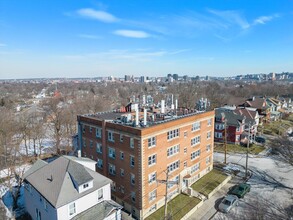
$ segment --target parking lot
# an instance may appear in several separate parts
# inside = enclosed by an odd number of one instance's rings
[[[246,182],[251,185],[251,189],[249,193],[245,195],[245,197],[239,200],[239,205],[234,207],[230,212],[226,214],[219,212],[212,218],[217,220],[228,219],[254,219],[258,217],[258,219],[284,219],[293,213],[290,214],[289,208],[292,209],[293,201],[293,167],[291,167],[270,157],[264,157],[249,157],[249,169],[252,173],[251,178]],[[241,165],[242,169],[240,174],[244,172],[244,168],[246,159],[245,155],[228,155],[228,162],[236,163]],[[223,162],[223,154],[215,153],[214,156],[214,161]],[[216,202],[215,206],[220,202],[220,198]]]

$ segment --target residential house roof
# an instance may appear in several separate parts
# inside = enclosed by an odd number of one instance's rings
[[[37,164],[32,166],[25,175],[25,180],[31,184],[53,207],[58,208],[69,203],[78,199],[112,182],[111,180],[84,166],[74,161],[64,157],[60,157],[49,164],[44,165]],[[93,187],[83,192],[79,193],[77,188],[75,186],[74,182],[79,185],[91,181],[89,180],[93,180]]]
[[[264,98],[257,97],[253,97],[253,98],[246,100],[245,102],[248,106],[257,108],[258,109],[262,109],[266,107],[266,103]]]
[[[235,113],[235,112],[231,110],[224,109],[218,108],[220,109],[215,109],[215,117],[218,118],[223,118],[227,120],[227,124],[230,125],[238,127],[239,126],[243,123],[244,123],[246,117]]]
[[[246,122],[250,123],[248,122],[250,122],[254,124],[255,122],[255,118],[256,120],[258,116],[258,112],[256,111],[250,110],[246,108],[238,108],[234,110],[235,113],[240,115],[245,116],[246,120]]]
[[[92,219],[98,220],[102,220],[109,216],[112,212],[118,209],[120,209],[123,207],[111,200],[105,200],[101,202],[85,211],[73,217],[71,220],[94,220]]]

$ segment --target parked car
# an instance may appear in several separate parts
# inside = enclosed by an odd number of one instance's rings
[[[256,142],[261,143],[265,143],[266,141],[266,139],[264,137],[260,136],[256,136],[255,139]]]
[[[228,194],[236,195],[239,198],[243,198],[245,194],[249,192],[251,187],[250,184],[242,183],[238,185],[236,185],[229,190]]]
[[[218,207],[219,211],[223,212],[224,213],[228,213],[232,208],[233,207],[238,205],[238,197],[234,195],[227,195],[221,202]]]

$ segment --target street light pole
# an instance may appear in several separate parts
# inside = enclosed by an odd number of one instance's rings
[[[246,155],[246,169],[245,176],[246,180],[248,176],[248,155],[249,151],[250,139],[250,129],[251,127],[249,122],[248,140],[247,148]]]

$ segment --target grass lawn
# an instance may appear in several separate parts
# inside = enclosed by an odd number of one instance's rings
[[[168,213],[171,214],[172,214],[172,220],[179,220],[193,208],[198,204],[201,200],[197,198],[191,197],[188,196],[183,194],[179,194],[179,195],[175,197],[175,198],[168,202]],[[164,219],[164,206],[146,218],[146,220],[157,220]]]
[[[227,175],[220,171],[215,169],[213,169],[213,170],[204,176],[196,182],[191,186],[194,190],[203,194],[206,196],[211,192],[227,178]]]
[[[274,135],[278,135],[283,133],[288,128],[293,126],[293,124],[292,120],[293,114],[291,114],[288,119],[289,120],[284,120],[276,121],[264,124],[263,133],[265,134]]]
[[[240,145],[228,144],[227,145],[227,150],[228,152],[239,153],[246,153],[247,149],[246,147]],[[266,148],[260,145],[250,144],[249,151],[249,153],[253,154],[257,154],[261,152]],[[224,152],[224,144],[216,144],[215,142],[215,146],[214,151],[217,152]]]

